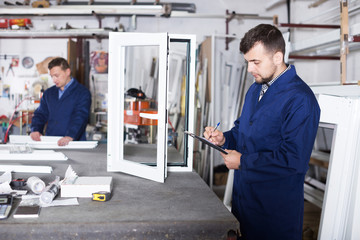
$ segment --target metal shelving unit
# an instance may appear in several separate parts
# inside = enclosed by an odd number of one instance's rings
[[[6,6],[0,8],[0,16],[70,16],[91,16],[95,14],[101,15],[112,16],[125,15],[158,16],[165,15],[168,11],[165,5],[61,5],[57,6],[52,6],[48,8],[35,8],[28,6]]]

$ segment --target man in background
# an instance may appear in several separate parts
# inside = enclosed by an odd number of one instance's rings
[[[205,128],[204,136],[214,143],[225,148],[228,154],[221,154],[228,169],[235,169],[232,202],[232,211],[240,223],[241,239],[251,240],[282,239],[301,240],[302,236],[304,204],[304,180],[317,131],[320,115],[320,108],[312,91],[301,79],[297,74],[294,65],[286,65],[284,61],[285,43],[281,33],[276,27],[266,24],[261,24],[246,32],[240,44],[240,50],[248,64],[248,72],[252,74],[255,80],[247,92],[242,112],[240,118],[235,121],[235,126],[229,131],[223,133],[211,127]]]
[[[40,105],[36,110],[32,119],[31,130],[31,138],[36,141],[40,141],[46,124],[46,136],[63,136],[58,142],[58,146],[65,146],[71,141],[85,141],[86,139],[85,131],[88,120],[91,102],[91,95],[89,90],[72,78],[69,63],[63,58],[56,58],[49,62],[48,67],[51,76],[55,85],[46,90],[41,98]]]

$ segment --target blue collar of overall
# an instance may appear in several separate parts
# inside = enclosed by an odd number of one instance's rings
[[[58,98],[60,99],[64,93],[70,86],[74,81],[74,78],[71,78],[70,82],[68,83],[64,86],[64,90],[61,90],[59,87],[58,91],[59,95],[58,93],[59,97]]]

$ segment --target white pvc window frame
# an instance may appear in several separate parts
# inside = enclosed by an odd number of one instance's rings
[[[187,73],[186,80],[187,78],[186,87],[186,109],[186,113],[185,130],[192,132],[194,132],[194,116],[195,82],[195,78],[196,74],[195,71],[196,49],[196,35],[169,34],[169,42],[186,42],[188,47],[187,52]],[[184,165],[178,166],[168,166],[168,170],[171,172],[191,172],[193,169],[193,151],[194,139],[188,135],[184,135],[184,143],[186,147],[184,149]],[[169,71],[167,74],[169,75]]]
[[[312,89],[318,96],[318,100],[321,110],[320,122],[335,125],[325,192],[322,208],[321,218],[318,239],[322,240],[333,239],[360,239],[360,231],[359,227],[360,221],[360,213],[358,210],[360,207],[360,164],[359,160],[360,156],[360,88],[357,86],[324,86],[322,87],[313,87]]]
[[[164,182],[167,174],[166,141],[157,141],[157,155],[156,166],[150,166],[124,159],[124,150],[123,146],[124,132],[124,100],[125,64],[125,48],[131,46],[158,46],[159,48],[158,99],[158,139],[167,139],[167,114],[166,110],[167,74],[167,54],[168,38],[167,33],[109,33],[109,53],[108,92],[109,96],[108,109],[108,129],[107,170],[110,172],[122,172],[158,182]]]
[[[163,33],[109,33],[109,63],[108,96],[109,100],[108,105],[108,131],[107,170],[110,172],[121,172],[159,182],[164,182],[167,176],[167,170],[172,171],[192,171],[193,153],[193,139],[186,136],[187,147],[185,149],[185,165],[167,167],[167,154],[168,104],[167,100],[169,71],[168,66],[168,52],[170,41],[188,42],[188,54],[190,54],[187,67],[187,108],[188,114],[187,123],[184,130],[193,131],[195,78],[195,63],[196,39],[194,35],[183,35]],[[158,127],[157,156],[155,166],[151,166],[124,159],[124,150],[123,146],[124,132],[124,93],[123,95],[125,76],[125,48],[131,46],[159,46],[158,103],[158,115],[157,113]]]
[[[60,146],[57,144],[58,140],[62,138],[61,136],[41,136],[41,141],[36,141],[32,140],[30,136],[24,135],[10,135],[9,137],[10,141],[8,141],[12,144],[26,144],[32,148],[35,149],[92,149],[98,146],[98,141],[71,141],[65,146]]]

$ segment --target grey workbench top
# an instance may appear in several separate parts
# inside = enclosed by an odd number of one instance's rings
[[[49,165],[53,167],[53,174],[13,174],[13,178],[27,178],[31,176],[38,176],[48,184],[58,174],[62,179],[69,164],[79,176],[113,176],[113,188],[111,200],[107,202],[96,202],[88,198],[79,198],[79,205],[42,208],[38,219],[13,219],[14,208],[9,219],[0,221],[0,239],[226,239],[227,230],[238,228],[238,222],[206,184],[197,173],[169,172],[165,183],[159,183],[120,173],[106,172],[106,145],[100,145],[96,148],[91,150],[62,150],[69,159],[65,162],[53,161],[49,162],[37,161],[26,162],[27,165]]]

